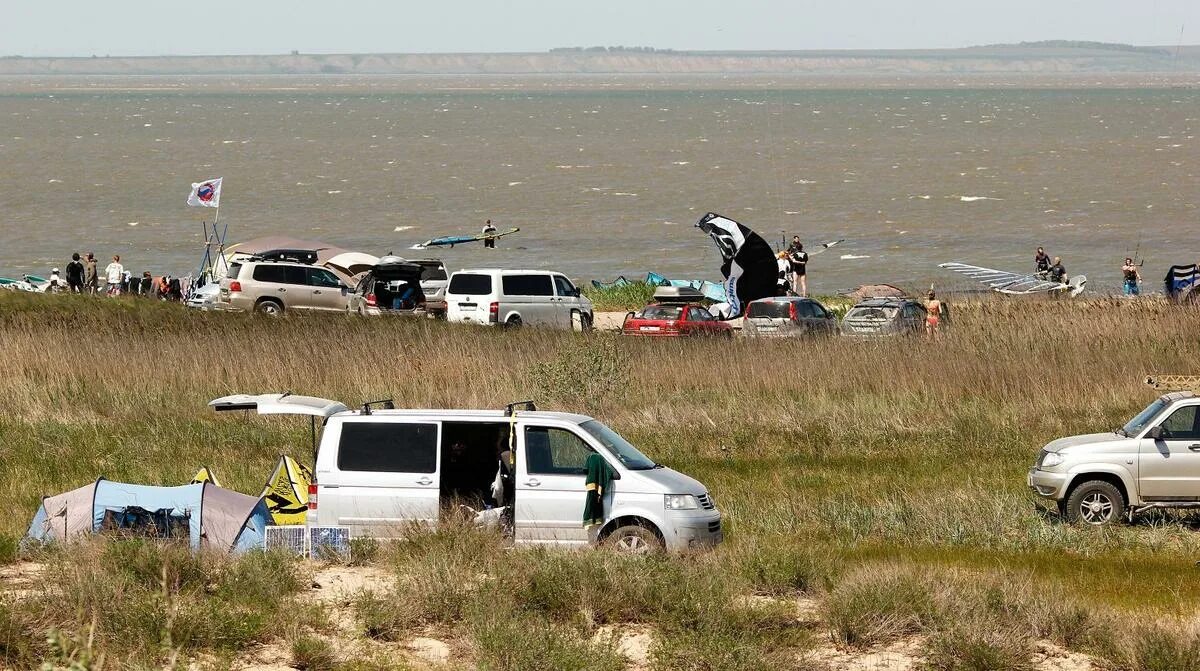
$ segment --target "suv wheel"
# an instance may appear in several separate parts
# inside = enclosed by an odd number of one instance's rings
[[[1083,523],[1093,526],[1103,526],[1119,520],[1124,512],[1125,500],[1119,489],[1109,482],[1101,480],[1093,480],[1081,484],[1073,489],[1067,501],[1066,510],[1068,521],[1072,523]]]
[[[521,327],[523,323],[519,315],[514,314],[508,318],[504,324],[505,327],[511,329],[517,329]]]
[[[278,316],[282,314],[284,309],[281,303],[274,300],[268,299],[259,302],[255,307],[255,311],[262,314],[270,316]]]
[[[633,524],[620,527],[616,529],[605,538],[605,544],[619,553],[633,555],[647,555],[663,550],[663,543],[653,531],[643,526]]]

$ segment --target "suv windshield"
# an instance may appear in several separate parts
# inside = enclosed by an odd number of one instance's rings
[[[1122,431],[1126,437],[1133,437],[1143,430],[1147,424],[1165,408],[1168,404],[1161,398],[1148,405],[1144,410],[1122,427]]]
[[[897,307],[885,306],[872,306],[870,307],[854,307],[846,314],[845,319],[850,320],[881,321],[890,321],[895,317],[898,311]]]
[[[611,453],[619,459],[623,465],[631,470],[647,470],[655,468],[657,464],[647,457],[613,430],[596,420],[590,420],[580,424],[580,427],[597,440]]]

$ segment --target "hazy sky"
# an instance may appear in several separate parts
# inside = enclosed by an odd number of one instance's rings
[[[1183,43],[1200,44],[1200,0],[768,0],[455,0],[425,1],[395,0],[208,0],[186,3],[173,0],[49,1],[6,0],[0,24],[0,53],[33,56],[286,53],[294,49],[309,53],[542,51],[559,46],[619,45],[702,50],[951,47],[979,44],[1054,39],[1089,40],[1175,46],[1184,28]]]

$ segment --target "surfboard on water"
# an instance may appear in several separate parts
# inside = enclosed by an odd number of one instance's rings
[[[481,233],[476,235],[446,236],[431,239],[423,243],[413,245],[410,249],[424,249],[429,247],[444,246],[452,247],[456,245],[482,241],[490,239],[494,239],[513,234],[521,230],[516,227],[503,231],[487,234]]]

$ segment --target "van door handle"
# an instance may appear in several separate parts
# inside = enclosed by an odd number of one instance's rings
[[[540,485],[540,481],[536,479],[530,479],[525,482],[525,486],[536,487]]]
[[[286,292],[286,288],[279,287],[278,290],[280,292]]]
[[[417,484],[424,486],[427,486],[433,484],[433,480],[424,476],[423,478],[417,480]]]
[[[1196,444],[1193,444],[1188,447],[1189,450],[1196,452],[1200,452],[1200,443]]]

